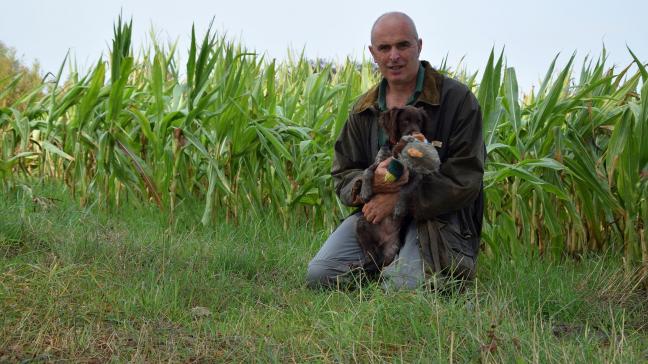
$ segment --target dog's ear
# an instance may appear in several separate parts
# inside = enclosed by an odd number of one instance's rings
[[[403,108],[394,108],[392,113],[392,117],[391,124],[392,126],[389,134],[390,142],[393,146],[399,141],[402,134],[401,126],[399,120],[403,112]]]
[[[423,126],[423,120],[424,122],[427,117],[427,113],[425,112],[425,108],[422,106],[420,106],[416,108],[416,112],[421,120],[421,122],[419,125]]]
[[[420,106],[415,109],[417,109],[417,113],[419,117],[419,126],[422,128],[424,124],[425,119],[427,118],[427,114],[423,106]]]
[[[379,118],[379,123],[385,131],[388,137],[390,144],[397,144],[398,140],[399,127],[397,122],[400,109],[396,108],[392,108],[382,113]]]
[[[389,125],[390,115],[391,110],[386,110],[388,111],[381,112],[378,119],[379,125],[385,132],[385,133],[389,134],[389,129],[390,129]]]

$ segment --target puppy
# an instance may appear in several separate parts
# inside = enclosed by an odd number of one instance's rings
[[[440,163],[438,154],[432,144],[426,144],[421,133],[421,127],[426,116],[424,110],[411,106],[389,110],[381,115],[379,122],[387,134],[389,143],[381,147],[373,165],[366,169],[363,175],[360,196],[363,201],[367,201],[373,196],[373,181],[376,169],[379,163],[391,156],[406,167],[410,175],[407,183],[401,187],[397,204],[393,215],[385,218],[378,224],[373,224],[367,221],[362,214],[356,225],[356,232],[359,243],[365,254],[366,260],[361,264],[366,271],[372,273],[379,272],[383,267],[392,263],[401,246],[400,233],[402,221],[407,212],[407,201],[424,173],[430,173],[438,169]]]

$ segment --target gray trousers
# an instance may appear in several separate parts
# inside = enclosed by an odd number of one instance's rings
[[[360,213],[349,216],[341,224],[329,237],[314,258],[310,261],[307,271],[307,282],[310,287],[332,287],[348,284],[353,277],[352,268],[364,260],[365,256],[356,239],[356,224]],[[416,224],[413,220],[406,228],[405,240],[395,260],[381,272],[384,289],[415,289],[424,283],[424,277],[423,262],[420,253]]]

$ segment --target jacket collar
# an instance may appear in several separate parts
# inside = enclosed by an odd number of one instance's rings
[[[421,63],[425,69],[423,89],[416,102],[417,103],[421,102],[436,106],[440,105],[440,96],[443,79],[443,76],[437,71],[426,61],[421,61]],[[352,110],[354,114],[360,113],[370,108],[373,108],[379,110],[378,105],[379,83],[373,87],[359,98]]]

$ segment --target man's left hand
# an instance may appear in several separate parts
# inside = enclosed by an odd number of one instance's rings
[[[385,218],[393,214],[400,193],[377,193],[363,207],[362,211],[367,221],[374,224],[378,224]]]

